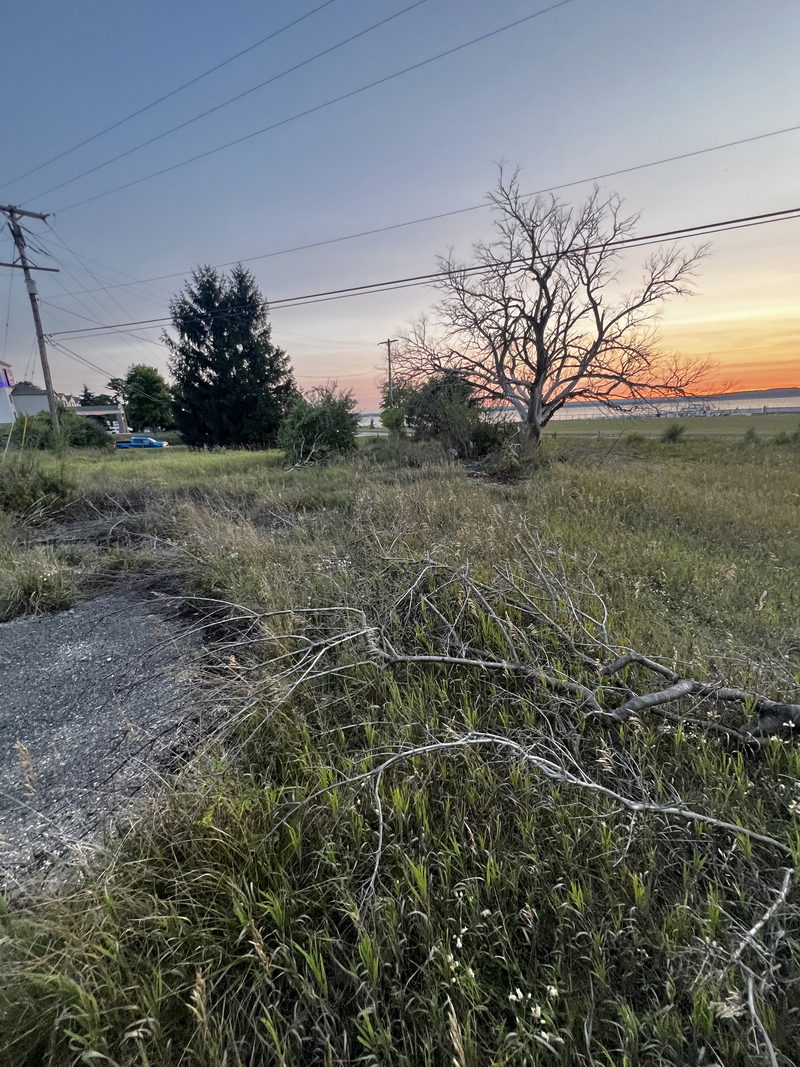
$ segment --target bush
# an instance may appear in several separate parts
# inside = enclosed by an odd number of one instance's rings
[[[106,448],[111,447],[111,438],[100,421],[90,416],[80,416],[67,409],[59,409],[59,439],[55,443],[57,447],[77,447]],[[22,417],[17,419],[11,433],[11,447],[40,450],[54,449],[54,437],[49,412],[41,412],[35,416],[26,418]]]
[[[296,403],[282,424],[278,437],[278,445],[294,463],[303,463],[323,459],[334,453],[344,454],[355,450],[358,418],[354,411],[356,401],[350,393],[338,393],[328,388],[317,388]]]
[[[400,407],[395,406],[387,408],[381,412],[380,417],[381,424],[392,434],[399,435],[405,426],[405,411]]]
[[[661,435],[660,439],[662,443],[679,443],[684,439],[685,433],[685,426],[677,422],[673,422],[667,426]]]
[[[497,453],[509,454],[509,449],[513,450],[513,444],[518,435],[518,428],[512,422],[493,421],[478,417],[473,423],[468,446],[470,458],[482,458]]]
[[[76,487],[63,468],[51,469],[44,467],[38,457],[31,453],[9,455],[0,465],[0,509],[30,518],[37,514],[43,516],[48,509],[66,502],[73,497]]]
[[[743,436],[743,445],[751,445],[755,444],[760,440],[754,427],[750,426]]]

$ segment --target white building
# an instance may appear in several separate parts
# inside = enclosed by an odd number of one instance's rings
[[[49,411],[48,397],[45,390],[28,381],[23,381],[14,386],[11,393],[14,407],[18,417],[28,416],[32,417],[40,413]]]
[[[0,425],[12,423],[19,417],[33,417],[44,412],[49,412],[49,405],[46,390],[26,380],[15,384],[11,366],[0,361]],[[124,408],[121,403],[106,405],[80,406],[78,397],[56,393],[56,402],[59,407],[67,408],[80,416],[101,418],[120,432],[127,433],[128,429]]]
[[[0,425],[10,424],[14,422],[16,418],[16,412],[14,403],[12,397],[12,391],[15,385],[11,366],[1,361],[0,362]]]

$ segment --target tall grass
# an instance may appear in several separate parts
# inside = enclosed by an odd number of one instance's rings
[[[0,951],[0,1062],[19,1065],[107,1062],[148,1067],[273,1064],[688,1064],[761,1065],[767,1049],[748,1010],[746,972],[729,962],[744,934],[770,906],[781,883],[781,857],[745,836],[669,817],[624,815],[605,798],[544,778],[534,766],[487,746],[428,752],[395,762],[378,780],[343,784],[402,750],[481,731],[530,742],[561,737],[597,781],[619,790],[673,800],[783,841],[798,854],[799,756],[794,747],[774,741],[753,752],[733,750],[717,737],[644,717],[614,731],[596,727],[520,680],[439,663],[378,668],[371,662],[289,689],[266,664],[291,631],[312,641],[335,632],[326,607],[358,608],[394,642],[430,640],[431,620],[462,629],[474,645],[500,656],[504,639],[493,614],[458,590],[429,587],[419,558],[444,560],[490,581],[498,566],[524,575],[529,567],[517,537],[524,519],[571,576],[590,572],[620,640],[702,672],[722,668],[730,681],[796,697],[800,666],[798,543],[787,535],[796,519],[800,474],[788,454],[684,442],[679,455],[631,456],[578,447],[528,481],[509,486],[475,482],[450,465],[373,465],[366,457],[316,470],[285,472],[272,456],[170,456],[167,464],[85,459],[72,465],[84,507],[117,507],[176,542],[191,561],[191,594],[239,603],[252,612],[293,611],[281,631],[250,620],[247,641],[220,654],[215,667],[228,696],[241,692],[241,724],[208,748],[94,869],[67,877],[61,892],[8,902]],[[788,1064],[800,1042],[796,997],[800,915],[794,897],[742,953],[754,976],[755,1008],[778,1054]],[[547,655],[565,667],[568,649],[552,647]],[[362,658],[342,647],[340,665]]]

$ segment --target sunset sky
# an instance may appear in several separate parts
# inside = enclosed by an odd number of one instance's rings
[[[0,79],[7,102],[0,167],[0,201],[54,214],[49,226],[30,223],[35,259],[62,267],[60,274],[38,275],[47,331],[161,317],[187,271],[199,263],[227,263],[478,204],[495,182],[497,161],[521,166],[523,189],[537,189],[800,124],[800,2],[788,0],[571,0],[535,19],[304,117],[291,117],[550,5],[546,0],[425,0],[399,17],[208,116],[72,183],[64,182],[409,6],[414,0],[333,0],[295,26],[133,119],[27,176],[13,180],[322,4],[322,0],[245,0],[106,4],[44,0],[6,10],[0,48]],[[663,347],[717,362],[716,385],[744,389],[800,385],[800,220],[718,234],[698,276],[698,295],[666,307],[661,332]],[[620,192],[645,233],[800,206],[800,130],[603,180],[602,189]],[[354,390],[363,411],[375,410],[384,350],[377,345],[432,305],[433,291],[420,287],[273,311],[274,337],[291,355],[301,386],[332,379]],[[472,241],[490,236],[491,216],[484,208],[364,237],[256,260],[250,264],[268,300],[423,273],[450,247],[468,259]],[[52,352],[56,388],[76,392],[85,381],[95,390],[135,361],[167,368],[157,327],[115,336],[100,334],[67,340],[75,355]],[[42,379],[33,357],[32,326],[22,279],[0,270],[0,354],[19,378]],[[83,200],[285,119],[292,121],[188,165],[80,205]],[[590,182],[559,194],[578,201],[591,189]],[[0,261],[12,256],[7,233],[0,240]]]

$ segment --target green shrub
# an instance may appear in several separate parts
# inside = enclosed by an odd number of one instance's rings
[[[519,432],[517,426],[509,422],[478,418],[473,422],[468,447],[471,458],[481,458],[496,453],[500,453],[506,456],[514,452],[514,444]]]
[[[685,433],[685,426],[677,422],[673,422],[668,425],[662,433],[660,439],[662,443],[679,443],[684,439]]]
[[[59,438],[55,444],[59,447],[69,447],[110,448],[112,443],[111,439],[101,423],[94,417],[76,415],[72,410],[63,409],[59,410]],[[49,450],[54,448],[54,436],[49,412],[41,412],[35,416],[18,418],[14,425],[11,435],[11,448],[20,448],[40,450]]]
[[[395,406],[387,408],[381,412],[380,417],[381,424],[392,434],[399,435],[405,426],[405,411],[400,407]]]
[[[743,436],[743,445],[751,445],[755,444],[760,440],[754,427],[750,426]]]
[[[318,388],[297,402],[289,413],[279,431],[278,443],[292,462],[308,462],[323,459],[334,453],[346,454],[355,450],[358,419],[354,412],[356,402],[351,393],[338,393],[328,388]]]
[[[632,431],[627,433],[625,439],[626,443],[630,445],[636,445],[644,443],[646,439],[645,435],[637,431]]]

